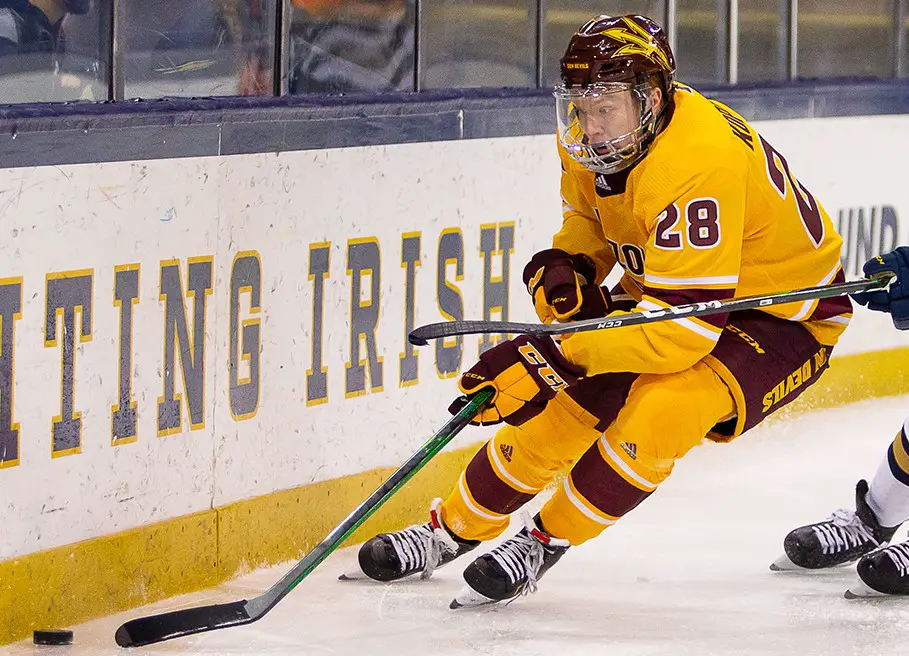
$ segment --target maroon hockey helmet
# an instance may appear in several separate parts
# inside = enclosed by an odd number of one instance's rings
[[[668,89],[671,85],[676,67],[673,53],[663,29],[649,18],[638,15],[612,17],[601,15],[585,23],[572,38],[561,61],[561,79],[566,87],[585,87],[602,82],[624,82],[639,83],[654,75],[660,76]]]
[[[560,141],[570,154],[589,169],[599,173],[614,173],[639,161],[660,129],[672,100],[675,59],[663,29],[649,18],[638,15],[612,17],[601,15],[585,23],[572,38],[560,63],[561,83],[554,91],[557,102]],[[636,123],[623,132],[597,134],[584,119],[586,106],[610,95],[619,93],[630,94],[637,107]],[[663,102],[655,107],[653,88],[661,88]],[[613,105],[618,101],[614,98],[600,103],[605,106]]]

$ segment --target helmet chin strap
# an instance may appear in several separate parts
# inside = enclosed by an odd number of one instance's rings
[[[656,137],[665,127],[665,120],[668,114],[668,108],[673,101],[667,89],[663,79],[661,78],[658,87],[662,92],[663,100],[659,109],[654,115],[652,121],[653,129],[647,131],[647,133],[640,143],[640,156],[635,159],[635,165],[643,157]],[[641,99],[641,110],[642,116],[646,109],[646,97]]]
[[[659,124],[664,115],[666,107],[665,101],[659,111],[647,122],[653,124],[653,129],[645,131],[645,137],[635,144],[636,152],[632,157],[625,159],[622,166],[611,173],[616,173],[630,169],[637,165],[647,153],[660,128]],[[647,107],[647,95],[645,94],[639,99],[640,107],[640,116],[644,116],[648,112]],[[664,91],[663,95],[665,99],[667,95]],[[642,80],[637,81],[640,85]]]

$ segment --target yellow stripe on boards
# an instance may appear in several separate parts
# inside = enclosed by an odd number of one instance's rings
[[[0,562],[0,645],[27,638],[35,628],[65,627],[172,596],[211,587],[253,569],[293,560],[313,547],[393,472],[395,468],[385,468],[234,503],[220,508]],[[810,410],[833,407],[860,400],[909,393],[909,347],[833,358],[829,371],[795,402],[768,418],[773,422]],[[426,518],[431,498],[446,495],[479,446],[475,445],[437,456],[347,542],[353,545],[379,532],[395,530]]]
[[[320,541],[394,472],[395,468],[384,468],[242,501],[219,508],[0,562],[0,646],[26,638],[37,628],[70,626],[173,596],[212,587],[255,569],[298,559]],[[474,446],[438,455],[346,542],[345,546],[359,543],[379,532],[395,530],[427,518],[431,498],[446,495],[478,448]]]
[[[881,351],[848,355],[837,357],[835,346],[828,370],[794,402],[771,415],[768,420],[773,422],[783,420],[810,410],[838,407],[855,401],[909,393],[909,347],[898,348]]]
[[[107,615],[171,596],[214,586],[224,579],[217,574],[217,511],[208,511],[183,517],[0,562],[0,645],[28,637],[34,629],[69,626],[95,617]]]

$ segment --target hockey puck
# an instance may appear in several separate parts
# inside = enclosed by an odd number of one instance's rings
[[[70,630],[35,630],[33,633],[33,642],[37,645],[71,645],[73,642],[73,632]]]

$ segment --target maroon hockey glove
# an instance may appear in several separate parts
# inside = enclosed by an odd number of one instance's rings
[[[550,337],[540,337],[521,336],[501,343],[480,355],[480,361],[463,374],[459,381],[459,388],[465,394],[471,394],[488,387],[495,389],[495,395],[475,417],[472,423],[483,425],[505,422],[514,425],[520,425],[543,411],[547,403],[560,391],[573,384],[584,375],[583,369],[569,362],[561,353]],[[451,404],[449,411],[455,415],[465,403],[463,396]]]
[[[579,310],[571,316],[571,321],[577,321],[604,317],[614,309],[609,290],[605,287],[601,287],[594,285],[589,285],[583,288],[581,305]]]
[[[608,291],[599,289],[596,285],[596,266],[592,259],[583,254],[569,254],[559,249],[548,249],[537,253],[525,267],[523,273],[523,280],[534,301],[534,307],[541,321],[547,323],[572,319],[600,317],[608,313]]]

